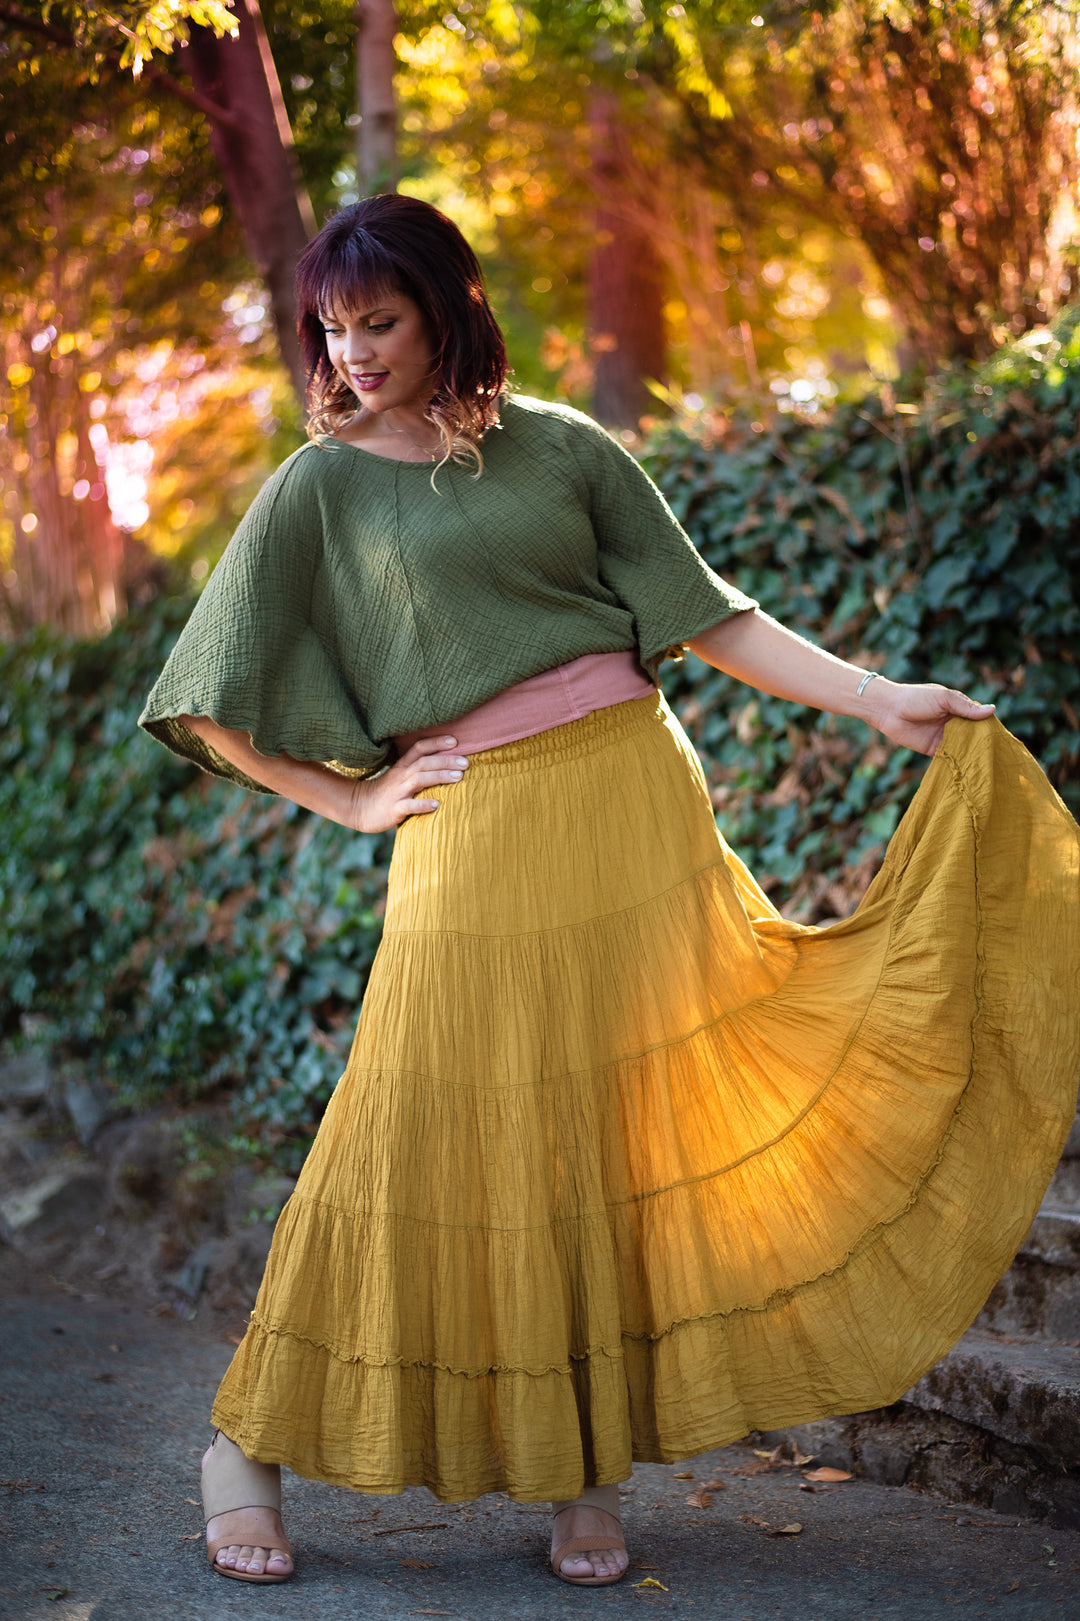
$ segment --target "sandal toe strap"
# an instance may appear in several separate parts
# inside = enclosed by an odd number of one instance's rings
[[[248,1543],[242,1545],[263,1547],[267,1550],[268,1558],[279,1552],[293,1558],[293,1548],[286,1537],[276,1535],[271,1539],[261,1539],[256,1543]],[[223,1548],[238,1545],[236,1537],[220,1537],[207,1543],[208,1560],[213,1565],[216,1561],[216,1555]]]
[[[573,1538],[558,1545],[551,1554],[551,1564],[557,1575],[561,1573],[561,1565],[569,1557],[594,1551],[626,1551],[625,1541],[620,1537],[593,1536]]]

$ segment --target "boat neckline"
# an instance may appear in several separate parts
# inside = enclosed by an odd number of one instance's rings
[[[431,471],[447,464],[434,461],[420,462],[384,455],[361,446],[348,443],[331,434],[321,434],[318,442],[357,452],[373,460],[395,466],[414,467]]]

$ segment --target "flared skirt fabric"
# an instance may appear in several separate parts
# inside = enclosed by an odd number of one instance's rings
[[[1030,756],[997,722],[953,722],[858,911],[827,930],[785,921],[718,835],[699,762],[664,700],[652,695],[474,757],[463,783],[437,791],[441,809],[404,824],[394,853],[384,931],[349,1062],[276,1233],[251,1323],[215,1399],[213,1421],[252,1456],[369,1493],[423,1484],[447,1502],[502,1489],[518,1500],[573,1498],[587,1485],[624,1480],[634,1460],[672,1461],[765,1429],[893,1402],[965,1331],[1022,1240],[1064,1144],[1080,1069],[1080,847],[1077,827]]]

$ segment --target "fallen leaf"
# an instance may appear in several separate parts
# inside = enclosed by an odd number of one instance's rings
[[[809,1481],[816,1482],[841,1482],[853,1479],[852,1473],[826,1466],[807,1472],[804,1478]]]
[[[773,1536],[792,1535],[800,1535],[803,1529],[802,1524],[798,1522],[794,1522],[774,1529],[769,1534]]]
[[[70,1591],[67,1587],[61,1588],[44,1588],[40,1589],[50,1601],[56,1601],[68,1595]]]
[[[440,1616],[451,1616],[456,1615],[460,1612],[452,1612],[430,1609],[415,1609],[408,1612],[411,1615]]]
[[[651,1577],[647,1577],[637,1584],[631,1584],[636,1588],[653,1588],[665,1591],[665,1592],[670,1590],[658,1581]]]
[[[775,1453],[765,1450],[754,1449],[754,1456],[763,1459],[772,1460]]]
[[[738,1516],[740,1522],[761,1526],[768,1529],[771,1523],[759,1517],[749,1514],[742,1514]]]
[[[799,1490],[808,1493],[815,1493],[817,1489],[815,1486],[805,1483],[800,1484]]]
[[[629,1564],[628,1568],[647,1571],[657,1569],[657,1566],[636,1561],[634,1561]]]
[[[714,1476],[704,1483],[704,1489],[709,1490],[726,1489],[726,1482],[718,1476]]]
[[[437,1568],[430,1562],[414,1559],[400,1559],[399,1564],[406,1568],[419,1570]]]
[[[685,1500],[688,1506],[705,1509],[711,1506],[713,1499],[713,1493],[701,1487],[698,1491],[688,1494]]]
[[[677,1474],[673,1477],[678,1480],[690,1480],[694,1478],[693,1472],[682,1472]]]
[[[1019,1590],[1021,1585],[1019,1579],[1014,1579],[1012,1583],[1003,1591],[1006,1593],[1013,1593]]]
[[[803,1455],[796,1444],[793,1448],[793,1460],[796,1467],[802,1467],[814,1460],[814,1455]]]
[[[183,1501],[192,1506],[200,1507],[202,1506],[198,1500],[184,1497]]]
[[[204,1534],[204,1533],[199,1532],[191,1534],[178,1536],[178,1540],[201,1540]]]

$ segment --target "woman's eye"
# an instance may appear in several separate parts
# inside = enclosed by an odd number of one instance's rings
[[[376,334],[388,331],[393,327],[394,323],[392,320],[383,323],[373,324],[369,327],[369,331]]]

